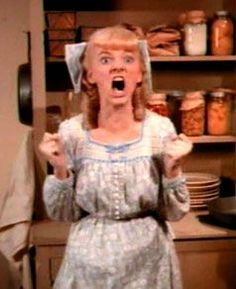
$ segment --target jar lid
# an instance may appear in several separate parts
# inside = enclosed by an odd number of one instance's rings
[[[172,90],[174,91],[169,91],[167,95],[171,97],[182,98],[184,95],[184,91],[178,90]]]
[[[205,102],[204,97],[204,92],[200,91],[193,91],[191,92],[187,92],[182,102],[180,110],[189,110],[194,108],[200,106],[204,105]]]
[[[191,23],[196,24],[206,22],[206,15],[204,11],[200,10],[190,10],[192,11],[188,11],[186,15],[186,21],[187,23]]]
[[[46,109],[46,113],[51,114],[61,114],[61,110],[60,106],[54,105],[49,105],[51,106],[47,106]]]
[[[216,11],[215,14],[215,15],[220,16],[228,16],[230,14],[229,11],[225,10],[218,10],[220,11]]]
[[[148,101],[165,101],[166,99],[166,94],[164,93],[154,93],[150,95]]]
[[[236,91],[234,89],[221,87],[218,87],[214,88],[208,91],[208,94],[215,96],[214,93],[215,95],[215,93],[223,96],[227,94],[228,95],[235,95],[236,93]]]
[[[189,91],[191,92],[187,92],[185,98],[185,99],[192,100],[199,99],[203,99],[203,97],[205,93],[206,92],[200,91]]]
[[[211,92],[210,95],[214,97],[220,98],[225,97],[226,93],[227,92],[221,91],[213,91],[215,92]]]

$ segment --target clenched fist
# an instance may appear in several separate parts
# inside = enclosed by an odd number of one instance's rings
[[[40,144],[39,145],[39,149],[42,154],[48,162],[52,165],[54,169],[54,173],[57,178],[62,179],[68,177],[67,163],[67,159],[65,153],[63,145],[60,140],[59,136],[57,133],[53,134],[49,133],[45,133]]]
[[[180,135],[175,135],[170,138],[166,143],[164,154],[164,172],[166,177],[171,178],[175,177],[179,174],[181,162],[185,156],[187,156],[191,151],[193,146],[191,141],[190,140],[187,136],[183,134],[178,134]]]

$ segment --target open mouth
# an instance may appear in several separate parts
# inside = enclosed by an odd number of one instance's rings
[[[123,91],[125,87],[125,82],[123,78],[124,77],[115,77],[112,81],[112,89],[118,90],[119,91]]]

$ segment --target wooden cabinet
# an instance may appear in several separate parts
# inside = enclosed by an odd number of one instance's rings
[[[196,289],[194,288],[202,289],[206,288],[223,289],[234,289],[236,286],[235,272],[236,266],[235,257],[236,259],[236,239],[225,238],[221,239],[215,238],[216,239],[182,240],[178,240],[175,242],[183,277],[183,287],[187,289]]]
[[[62,260],[65,248],[66,240],[69,232],[70,224],[62,222],[56,222],[44,220],[44,221],[37,222],[32,225],[30,235],[30,242],[34,245],[35,253],[31,254],[33,259],[33,270],[35,273],[35,289],[51,289],[54,282]]]
[[[205,224],[199,221],[197,213],[190,213],[182,220],[172,224],[172,226],[176,235],[175,244],[180,263],[183,279],[184,289],[204,289],[208,288],[221,289],[236,289],[236,283],[235,275],[236,265],[236,231],[226,229],[213,225]],[[61,222],[42,221],[34,224],[31,229],[31,242],[35,247],[35,260],[34,260],[36,275],[36,289],[51,289],[60,266],[65,248],[66,240],[68,235],[70,224]]]

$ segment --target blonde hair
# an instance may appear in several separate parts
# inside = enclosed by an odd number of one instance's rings
[[[121,26],[117,25],[96,30],[90,37],[87,47],[84,54],[82,56],[81,62],[83,66],[83,71],[81,85],[82,109],[84,116],[84,124],[85,128],[90,129],[98,127],[98,114],[100,109],[99,96],[98,91],[96,85],[89,82],[87,78],[87,73],[90,62],[89,61],[92,56],[92,50],[95,45],[103,48],[110,49],[125,49],[129,51],[133,51],[138,50],[140,55],[141,64],[143,77],[142,82],[136,89],[134,93],[132,101],[134,117],[135,120],[140,121],[144,119],[144,115],[147,95],[148,95],[148,74],[145,67],[144,59],[141,54],[138,43],[138,39],[135,33]]]

